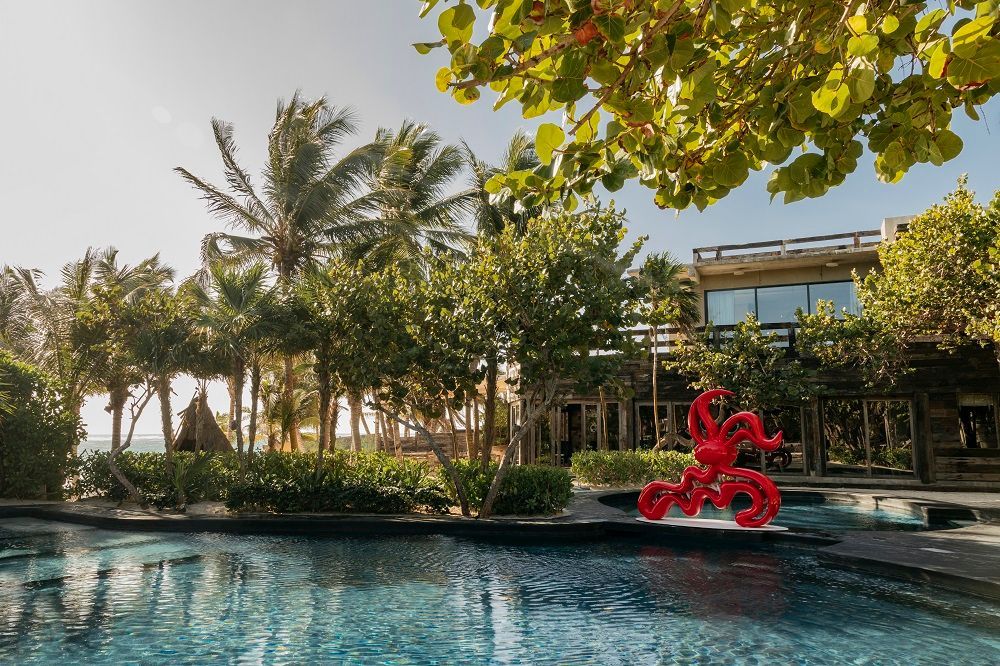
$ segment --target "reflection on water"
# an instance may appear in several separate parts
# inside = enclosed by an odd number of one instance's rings
[[[950,663],[960,649],[964,663],[991,663],[997,652],[998,607],[896,582],[823,568],[806,551],[769,549],[751,550],[644,547],[629,543],[532,546],[472,542],[443,537],[322,539],[204,535],[164,535],[110,532],[23,519],[0,520],[0,663],[205,663],[211,661],[263,663],[570,663],[574,664],[743,663],[757,655],[757,663]]]

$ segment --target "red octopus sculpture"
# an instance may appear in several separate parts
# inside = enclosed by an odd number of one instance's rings
[[[761,527],[770,522],[780,509],[780,494],[774,482],[760,472],[732,466],[738,455],[737,445],[746,440],[765,451],[774,451],[782,444],[782,434],[780,430],[773,438],[767,438],[760,417],[750,412],[740,412],[731,416],[720,426],[712,416],[709,407],[716,397],[734,395],[730,390],[714,389],[704,393],[694,400],[689,412],[688,423],[690,433],[695,442],[694,453],[695,459],[706,467],[692,466],[685,469],[679,483],[653,481],[646,485],[639,496],[638,510],[648,520],[661,520],[675,503],[686,516],[696,516],[701,510],[706,500],[718,508],[728,507],[736,494],[744,493],[750,496],[752,506],[736,513],[735,522],[741,527]]]

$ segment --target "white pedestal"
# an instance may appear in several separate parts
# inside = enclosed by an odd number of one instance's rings
[[[660,520],[650,520],[644,517],[637,517],[638,521],[654,525],[677,527],[682,527],[717,530],[760,531],[788,531],[787,527],[770,524],[759,527],[744,527],[739,525],[734,521],[692,517],[666,517]]]

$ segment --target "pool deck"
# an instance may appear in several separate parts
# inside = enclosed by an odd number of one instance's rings
[[[406,515],[402,516],[323,514],[230,514],[196,510],[184,514],[88,502],[48,502],[0,500],[0,517],[24,517],[73,523],[107,529],[183,532],[211,531],[243,534],[348,535],[389,535],[442,534],[460,537],[538,542],[543,541],[630,539],[660,543],[705,543],[717,547],[779,543],[815,548],[819,557],[830,564],[926,583],[969,594],[1000,600],[1000,494],[846,489],[782,488],[783,495],[803,501],[850,502],[920,515],[931,528],[960,520],[963,527],[915,532],[897,531],[865,531],[822,533],[799,530],[768,532],[749,530],[707,530],[644,523],[599,500],[604,497],[638,489],[595,490],[579,489],[564,514],[548,517],[497,518],[480,520],[451,516]]]

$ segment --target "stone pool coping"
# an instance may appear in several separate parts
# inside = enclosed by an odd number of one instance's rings
[[[423,535],[434,534],[512,542],[596,541],[626,539],[658,544],[704,544],[713,547],[736,547],[757,544],[784,544],[816,548],[817,555],[828,564],[926,583],[969,594],[1000,600],[1000,494],[978,493],[914,493],[851,489],[782,488],[783,497],[800,502],[845,502],[909,513],[923,518],[928,527],[942,527],[955,520],[971,523],[964,527],[916,532],[892,531],[867,531],[827,533],[793,530],[782,532],[705,530],[643,523],[600,500],[635,492],[639,489],[577,490],[566,512],[552,517],[507,517],[479,520],[457,516],[338,514],[283,514],[190,515],[78,502],[0,502],[0,517],[23,517],[64,522],[106,529],[169,532],[215,532],[247,534],[331,536]]]

